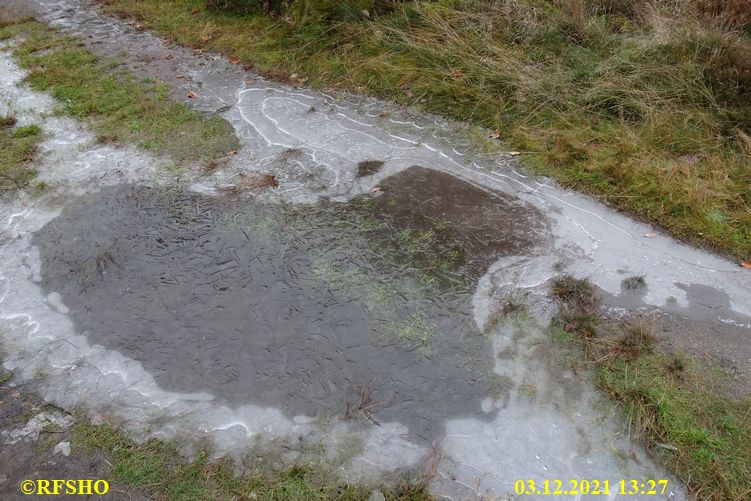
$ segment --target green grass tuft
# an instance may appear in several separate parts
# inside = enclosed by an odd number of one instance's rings
[[[12,133],[12,137],[15,139],[27,138],[28,137],[39,136],[41,133],[41,129],[38,125],[34,124],[28,125],[16,128]]]
[[[0,117],[0,192],[5,192],[26,186],[30,180],[36,176],[36,172],[30,164],[37,151],[37,146],[42,139],[42,132],[40,126],[32,124],[15,128],[16,122],[15,116]]]

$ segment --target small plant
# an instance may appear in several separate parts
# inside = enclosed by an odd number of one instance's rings
[[[646,321],[639,321],[632,323],[628,323],[621,327],[621,335],[616,344],[614,350],[617,354],[627,360],[633,360],[639,357],[653,352],[656,339],[654,333],[654,326]]]
[[[551,293],[562,302],[584,308],[590,306],[596,301],[594,288],[588,280],[584,279],[578,279],[570,275],[565,275],[554,280],[551,289]]]
[[[384,161],[370,160],[358,162],[356,176],[359,177],[363,177],[372,175],[380,171],[384,164]]]
[[[17,119],[13,116],[9,115],[8,116],[4,116],[0,117],[0,128],[12,128],[17,123]]]
[[[0,117],[0,192],[25,187],[37,173],[30,165],[36,154],[38,143],[43,139],[42,130],[38,125],[31,124],[15,128],[17,121],[16,116],[10,115]]]
[[[646,285],[646,281],[644,275],[634,276],[625,279],[622,283],[624,288],[630,290],[643,289]]]
[[[381,425],[375,419],[373,415],[374,411],[386,403],[374,399],[374,388],[370,385],[356,385],[356,391],[357,395],[354,401],[346,403],[346,407],[344,415],[344,419],[351,419],[357,417],[361,417],[366,419],[377,425]]]
[[[524,310],[526,305],[525,306],[526,293],[522,294],[518,289],[514,288],[504,299],[500,305],[498,305],[496,309],[490,313],[484,327],[484,331],[487,333],[492,329],[503,319],[517,312]]]
[[[590,359],[597,359],[601,357],[602,345],[598,337],[598,331],[600,322],[599,311],[599,298],[596,294],[594,287],[585,279],[578,279],[570,275],[564,275],[554,280],[551,289],[551,294],[559,300],[560,308],[558,319],[564,331],[575,335],[581,341],[586,357]]]
[[[38,125],[34,124],[24,125],[13,130],[12,137],[18,139],[39,135],[41,133],[41,129]]]

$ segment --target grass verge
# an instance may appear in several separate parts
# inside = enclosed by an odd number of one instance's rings
[[[594,288],[587,281],[565,276],[554,281],[551,292],[560,302],[561,310],[558,319],[559,337],[575,340],[582,345],[587,359],[593,363],[596,384],[608,397],[624,406],[630,426],[643,440],[648,450],[681,479],[699,500],[747,500],[751,494],[751,398],[741,402],[724,392],[728,376],[719,370],[686,356],[666,353],[656,348],[653,327],[644,321],[628,323],[613,327],[605,324],[598,315],[598,299]]]
[[[169,155],[178,162],[189,160],[205,160],[226,155],[227,151],[237,148],[237,140],[229,124],[220,117],[207,118],[183,104],[170,101],[167,87],[163,84],[140,81],[125,70],[119,69],[115,63],[102,60],[82,47],[80,41],[74,37],[64,36],[49,26],[33,21],[26,21],[0,27],[0,40],[18,37],[19,43],[12,47],[13,55],[18,64],[29,72],[25,80],[34,90],[49,92],[60,104],[59,112],[75,118],[90,120],[99,142],[132,142],[147,150]]]
[[[606,203],[664,227],[679,237],[751,261],[751,27],[743,3],[691,0],[681,7],[672,0],[641,1],[523,0],[468,0],[399,2],[356,0],[336,2],[293,1],[283,16],[230,15],[208,7],[200,0],[100,0],[106,12],[136,18],[141,25],[184,45],[223,52],[265,74],[320,88],[337,87],[374,95],[496,130],[503,142],[522,153],[527,164],[567,186],[593,194]]]
[[[373,487],[341,483],[317,468],[296,465],[282,471],[262,470],[242,476],[234,475],[231,461],[209,462],[205,453],[201,453],[191,462],[180,461],[178,451],[169,443],[153,440],[140,444],[134,442],[118,429],[108,424],[94,425],[88,424],[85,418],[80,417],[74,426],[70,437],[74,450],[80,450],[85,453],[95,451],[104,454],[111,466],[106,480],[129,487],[155,498],[186,501],[191,500],[256,500],[283,501],[316,500],[361,501],[369,497]],[[385,488],[381,490],[387,500],[412,501],[427,501],[433,499],[427,492],[423,484],[405,483],[393,489]],[[255,458],[249,458],[251,464],[256,464]]]
[[[42,132],[39,126],[33,124],[17,127],[16,120],[13,116],[0,117],[0,165],[0,192],[5,192],[22,187],[35,177],[36,173],[30,163],[36,153],[38,144],[42,139]]]

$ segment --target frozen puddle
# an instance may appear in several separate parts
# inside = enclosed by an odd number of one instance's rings
[[[7,105],[29,120],[43,123],[47,134],[40,178],[50,185],[50,195],[4,203],[0,309],[7,366],[29,378],[48,373],[45,398],[69,408],[82,404],[94,413],[121,417],[137,432],[166,437],[213,438],[219,454],[241,455],[251,447],[282,461],[327,461],[345,477],[375,481],[395,474],[435,472],[434,491],[455,499],[477,492],[502,498],[520,478],[609,478],[658,476],[611,424],[592,408],[595,397],[580,388],[570,375],[549,373],[545,359],[536,355],[533,345],[546,337],[533,317],[512,316],[491,335],[482,332],[473,301],[477,281],[497,259],[538,254],[550,244],[547,218],[534,206],[506,193],[485,190],[449,174],[412,166],[383,179],[377,191],[341,201],[288,205],[277,201],[192,192],[159,170],[159,161],[132,151],[97,146],[72,122],[41,118],[53,102],[16,86],[22,75],[2,54],[3,92]],[[551,380],[563,377],[572,387]]]
[[[141,435],[179,437],[188,445],[208,436],[218,453],[240,457],[251,448],[280,462],[325,461],[346,478],[376,481],[410,472],[414,476],[432,472],[432,491],[446,499],[509,498],[516,480],[631,479],[666,478],[628,438],[611,407],[556,361],[546,328],[550,312],[545,296],[547,280],[565,271],[588,276],[604,290],[619,295],[623,277],[650,271],[646,304],[687,306],[698,286],[725,291],[728,315],[741,323],[749,305],[740,302],[749,285],[729,262],[679,245],[666,237],[642,238],[650,230],[587,199],[526,178],[509,167],[510,158],[473,157],[464,134],[448,123],[407,113],[372,100],[327,96],[253,80],[225,62],[171,49],[173,69],[201,83],[198,108],[221,111],[233,125],[244,148],[213,176],[182,172],[180,180],[161,167],[168,163],[133,150],[97,145],[72,121],[42,116],[54,106],[50,99],[17,86],[23,74],[0,52],[0,113],[10,107],[24,120],[43,124],[46,134],[39,178],[51,186],[47,194],[0,204],[0,323],[6,366],[29,379],[47,373],[45,398],[68,408],[84,405],[94,414],[116,416]],[[166,50],[156,38],[127,32],[120,25],[69,2],[44,3],[49,20],[63,26],[75,26],[141,52]],[[229,196],[222,190],[250,170],[275,173],[280,187],[254,195]],[[510,315],[492,327],[487,321],[513,287],[527,293],[530,313]],[[681,487],[671,482],[670,497],[684,498]]]

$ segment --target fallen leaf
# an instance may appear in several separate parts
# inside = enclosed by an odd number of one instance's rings
[[[464,73],[458,70],[455,70],[450,73],[450,76],[455,79],[460,79],[464,77]]]
[[[189,90],[185,94],[187,98],[192,99],[198,98],[198,94],[193,91]]]
[[[331,87],[324,89],[324,91],[323,92],[327,94],[333,94],[335,91],[335,89]]]
[[[489,137],[492,139],[500,139],[501,135],[500,131],[498,130],[496,130],[490,134]]]
[[[247,85],[253,85],[257,82],[256,81],[255,79],[249,79],[245,81],[246,86]]]
[[[509,155],[513,156],[517,156],[521,154],[521,152],[517,151],[512,151],[508,152],[509,154]]]
[[[232,150],[228,152],[228,155],[235,155],[237,154],[237,150]]]
[[[741,263],[740,261],[740,266],[745,269],[751,269],[751,263],[743,261]]]
[[[642,234],[643,237],[649,238],[653,238],[657,236],[656,233],[651,232],[649,233]]]
[[[229,63],[235,65],[240,64],[240,58],[236,56],[233,56],[228,59]]]
[[[291,79],[289,80],[294,80],[298,78],[298,77],[297,73],[292,73],[294,74],[291,74],[289,78]]]
[[[208,34],[207,35],[201,36],[199,39],[201,43],[205,43],[212,39],[214,35]]]
[[[370,189],[370,193],[376,193],[381,191],[381,188],[376,186]]]
[[[197,9],[191,12],[191,16],[196,16],[200,14],[201,12],[201,10]]]

